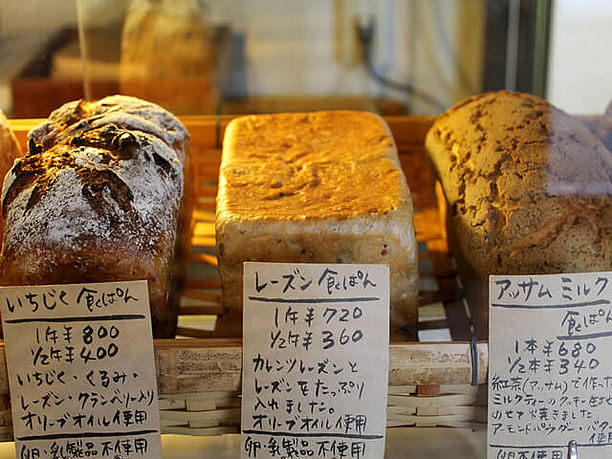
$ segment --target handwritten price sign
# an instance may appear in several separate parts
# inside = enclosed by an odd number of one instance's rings
[[[489,396],[488,425],[489,458],[519,458],[566,459],[569,441],[576,441],[579,458],[584,459],[611,458],[612,452],[612,272],[596,273],[522,276],[490,276]]]
[[[284,457],[339,457],[370,458],[383,457],[388,379],[389,313],[389,272],[385,265],[341,265],[246,263],[244,271],[244,299],[242,425],[242,458]]]
[[[147,286],[146,281],[112,283],[0,288],[0,295],[17,457],[22,459],[81,457],[128,457],[161,458],[160,432],[155,369]]]

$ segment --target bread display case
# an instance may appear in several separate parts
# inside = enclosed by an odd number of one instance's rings
[[[569,83],[558,70],[567,64],[561,32],[574,11],[567,1],[522,2],[479,0],[434,1],[290,2],[286,4],[152,0],[116,1],[94,5],[80,0],[68,10],[61,8],[49,33],[53,38],[39,42],[27,62],[12,66],[0,103],[11,131],[0,132],[0,171],[5,175],[0,224],[5,239],[0,260],[0,285],[67,283],[59,261],[51,261],[35,246],[27,263],[15,255],[26,248],[16,229],[23,223],[36,233],[78,226],[83,233],[79,245],[96,234],[90,228],[98,217],[106,221],[97,267],[80,267],[74,238],[62,247],[61,257],[79,282],[147,277],[160,291],[151,297],[152,314],[163,328],[154,343],[164,457],[239,457],[242,371],[242,261],[376,263],[392,265],[386,456],[395,457],[487,457],[488,276],[492,274],[543,274],[610,271],[612,267],[612,117],[612,87],[595,87],[594,105],[581,106],[590,96],[565,97]],[[101,157],[79,150],[66,168],[88,179],[51,213],[42,210],[40,220],[27,220],[45,194],[60,194],[60,163],[36,158],[67,148],[100,148]],[[121,245],[132,229],[150,232],[168,214],[176,234],[150,243],[175,262],[163,267],[163,280],[148,272],[152,260],[139,261],[134,240]],[[140,211],[125,204],[136,200],[140,185],[151,188],[159,203],[139,228],[121,227],[122,218]],[[7,368],[0,364],[0,441],[13,441]],[[134,138],[152,167],[128,171],[120,140],[125,131]],[[5,42],[23,40],[10,18],[41,13],[0,6],[0,31]],[[69,211],[82,198],[95,211],[77,221]],[[590,20],[597,24],[597,14],[612,21],[612,8],[592,3]],[[185,156],[185,185],[182,200],[173,176]],[[124,94],[152,103],[150,111],[126,106]],[[124,196],[102,211],[110,193]],[[407,228],[417,239],[401,246]],[[179,310],[175,333],[173,317],[166,317],[173,307]],[[23,154],[10,173],[1,168]],[[400,177],[397,191],[384,174]],[[311,125],[309,134],[301,130],[304,118]],[[62,117],[49,113],[65,104]],[[104,175],[99,181],[85,169]],[[48,276],[35,277],[36,268]]]
[[[410,343],[394,340],[390,348],[389,409],[393,414],[388,417],[389,426],[434,426],[482,429],[485,420],[482,411],[485,406],[481,387],[469,385],[473,382],[473,369],[478,367],[477,382],[481,385],[486,382],[487,342],[477,344],[479,364],[473,367],[471,354],[469,318],[461,298],[461,292],[454,278],[456,271],[449,255],[434,193],[434,176],[425,156],[424,137],[435,117],[421,116],[416,117],[392,117],[387,120],[398,146],[399,159],[414,197],[414,224],[419,247],[419,329],[421,334],[436,333],[450,338],[448,343]],[[196,116],[181,118],[191,137],[192,166],[194,179],[193,196],[194,205],[190,260],[191,273],[186,283],[177,332],[180,336],[192,339],[156,340],[156,356],[161,405],[160,415],[163,433],[199,435],[218,435],[238,432],[242,356],[240,339],[224,337],[215,333],[200,315],[218,315],[217,323],[222,323],[224,319],[216,257],[214,231],[216,184],[221,156],[220,146],[231,117],[216,118]],[[24,141],[35,120],[13,121],[13,130],[20,142]],[[10,421],[10,412],[7,408],[5,420]],[[220,328],[235,328],[231,323]],[[10,426],[5,432],[10,439]],[[5,383],[4,394],[9,392]]]

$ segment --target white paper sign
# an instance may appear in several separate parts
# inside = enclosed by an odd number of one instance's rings
[[[508,459],[566,459],[570,440],[577,441],[579,459],[612,458],[612,272],[596,273],[520,276],[491,276],[489,281],[490,315],[489,362],[488,457]]]
[[[156,378],[147,285],[146,281],[111,283],[0,288],[0,302],[6,349],[14,435],[16,442],[16,457],[21,459],[83,457],[110,458],[161,458],[160,430]]]
[[[389,268],[382,265],[348,265],[244,263],[244,298],[242,428],[241,453],[243,458],[290,457],[313,457],[382,458],[384,453],[388,380],[389,338]]]

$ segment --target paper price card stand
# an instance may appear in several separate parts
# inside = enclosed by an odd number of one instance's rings
[[[521,276],[491,276],[489,284],[490,312],[488,435],[488,458],[565,459],[573,449],[580,459],[603,459],[612,457],[612,272],[597,273]]]
[[[382,458],[384,454],[389,355],[389,270],[384,265],[345,265],[244,263],[244,307],[241,448],[243,458],[290,457],[321,457]]]
[[[112,283],[0,288],[0,297],[17,458],[29,459],[42,458],[60,459],[81,457],[112,458],[161,458],[160,430],[156,378],[147,285],[146,281]]]

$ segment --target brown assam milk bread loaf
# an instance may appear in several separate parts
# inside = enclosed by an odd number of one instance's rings
[[[179,210],[183,193],[183,162],[189,143],[188,133],[178,119],[159,106],[132,97],[110,96],[95,102],[79,101],[68,103],[52,113],[48,119],[29,133],[28,154],[17,162],[6,177],[2,194],[2,212],[6,220],[0,267],[2,283],[6,285],[52,284],[115,281],[143,279],[148,280],[154,337],[173,337],[176,326],[177,305],[172,290]]]
[[[387,264],[390,269],[390,295],[392,328],[416,325],[418,288],[417,247],[414,230],[411,196],[398,160],[397,151],[389,129],[381,118],[371,113],[344,111],[247,116],[232,120],[225,133],[217,199],[216,240],[220,272],[223,288],[224,316],[219,335],[238,335],[241,331],[243,261],[314,263],[372,263]]]
[[[0,188],[1,188],[5,175],[13,165],[15,159],[21,156],[21,150],[15,137],[9,128],[8,121],[1,110],[0,112]],[[0,246],[1,248],[3,233],[3,218],[0,212]]]
[[[590,132],[582,123],[538,97],[519,93],[497,92],[475,96],[455,106],[438,118],[427,134],[426,147],[446,198],[449,244],[456,258],[478,336],[486,339],[488,330],[488,275],[493,274],[515,274],[581,272],[608,270],[612,268],[612,154]]]

